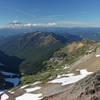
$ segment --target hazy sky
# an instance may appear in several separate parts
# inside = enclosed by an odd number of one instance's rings
[[[96,27],[100,26],[100,0],[0,0],[0,26],[6,25],[11,22],[15,20],[16,20],[22,23],[28,23],[45,25],[49,23],[50,25],[59,26],[96,26]]]

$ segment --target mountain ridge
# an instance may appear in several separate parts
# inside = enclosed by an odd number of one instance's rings
[[[6,41],[5,38],[3,42],[3,40],[1,40],[0,47],[1,51],[5,52],[7,55],[11,56],[15,56],[21,59],[23,59],[23,61],[20,66],[19,68],[20,68],[22,73],[25,71],[21,69],[26,69],[28,70],[24,72],[27,73],[35,73],[39,70],[41,70],[42,66],[41,66],[43,61],[47,59],[52,56],[53,52],[64,46],[66,43],[71,42],[75,40],[73,35],[68,35],[67,39],[64,37],[59,35],[52,32],[38,32],[40,31],[37,32],[27,33],[19,35],[13,36],[6,38]],[[32,72],[32,70],[35,68],[35,71]],[[77,38],[77,40],[79,40],[82,38]],[[70,38],[73,37],[73,39]],[[38,67],[35,67],[36,65]],[[31,67],[30,68],[30,69],[27,68]],[[24,67],[25,66],[27,67]]]

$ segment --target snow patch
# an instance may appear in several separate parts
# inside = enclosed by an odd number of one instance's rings
[[[100,55],[96,55],[96,57],[100,57]]]
[[[1,96],[1,100],[6,100],[10,97],[6,94],[4,94]]]
[[[4,91],[0,92],[0,94],[4,93],[2,92]]]
[[[28,84],[21,87],[20,89],[23,89],[27,87],[28,86],[32,85],[36,85],[42,82],[39,81],[37,81],[32,84]]]
[[[41,99],[42,94],[37,94],[25,93],[25,94],[16,98],[16,100],[41,100],[42,98]]]
[[[86,76],[92,73],[93,72],[89,72],[85,69],[81,69],[83,70],[80,70],[80,74],[82,75],[86,75]]]
[[[69,69],[70,67],[66,65],[65,65],[64,69]]]
[[[24,89],[27,91],[25,92],[31,92],[41,89],[41,87],[35,87],[33,88]]]
[[[23,89],[27,87],[28,86],[30,85],[25,85],[20,88]]]
[[[10,82],[14,84],[14,88],[15,87],[19,84],[19,80],[21,79],[18,78],[7,78],[4,80]]]
[[[42,83],[39,81],[37,81],[32,84],[32,85],[36,85]]]
[[[10,76],[16,75],[16,74],[8,72],[1,71],[2,74],[5,75],[12,75]]]
[[[66,75],[65,76],[63,75],[64,76],[63,78],[55,79],[49,82],[50,83],[60,83],[62,86],[65,85],[71,84],[76,82],[82,79],[88,75],[92,73],[93,72],[89,72],[85,69],[81,69],[83,70],[80,70],[80,75],[75,75],[71,74],[71,76],[69,73],[69,77],[65,77]]]
[[[9,93],[14,94],[15,92],[10,90],[9,92],[8,90]]]
[[[4,89],[6,90],[0,90],[0,94],[4,93],[5,92],[9,90]]]

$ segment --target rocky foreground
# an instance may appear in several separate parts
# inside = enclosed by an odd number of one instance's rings
[[[79,81],[78,82],[68,86],[66,86],[66,90],[63,91],[63,90],[57,93],[43,98],[42,100],[100,100],[100,71],[97,71],[97,72]]]
[[[87,70],[81,70],[80,73],[81,71],[80,75],[77,75],[69,74],[69,77],[68,74],[61,76],[58,77],[58,78],[46,83],[47,84],[43,84],[39,81],[32,84],[29,84],[22,86],[19,87],[14,90],[10,90],[6,92],[2,92],[0,95],[0,100],[100,100],[100,71],[98,71],[92,74],[93,73],[87,72],[85,71]],[[73,80],[74,77],[74,83],[73,81],[70,85],[68,82],[70,81],[71,78]],[[67,79],[63,81],[61,82],[63,83],[59,83],[62,81],[59,81],[64,79]],[[81,77],[81,80],[78,80],[77,78]]]

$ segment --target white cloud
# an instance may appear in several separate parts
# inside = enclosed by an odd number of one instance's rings
[[[56,23],[55,22],[51,23],[40,23],[36,24],[38,23],[34,24],[36,23],[33,24],[29,23],[23,24],[15,20],[16,21],[11,21],[13,22],[4,27],[9,28],[16,28],[29,27],[47,27],[56,26]]]
[[[56,26],[56,23],[54,22],[52,23],[48,23],[47,26]]]
[[[18,21],[17,20],[13,20],[12,23],[17,23]]]
[[[23,24],[23,26],[27,27],[31,27],[33,25],[30,23],[26,24]]]
[[[47,27],[52,26],[56,26],[56,23],[52,22],[54,23],[50,23],[44,24],[45,23],[41,24],[43,23],[37,24],[24,24],[24,26],[36,26]]]
[[[4,27],[9,28],[16,28],[29,27],[54,27],[56,26],[61,27],[59,26],[64,27],[100,27],[100,25],[92,24],[79,21],[60,21],[48,23],[32,23],[34,24],[30,23],[27,23],[23,24],[15,20],[13,22],[6,26],[1,26],[0,28],[6,28]]]

